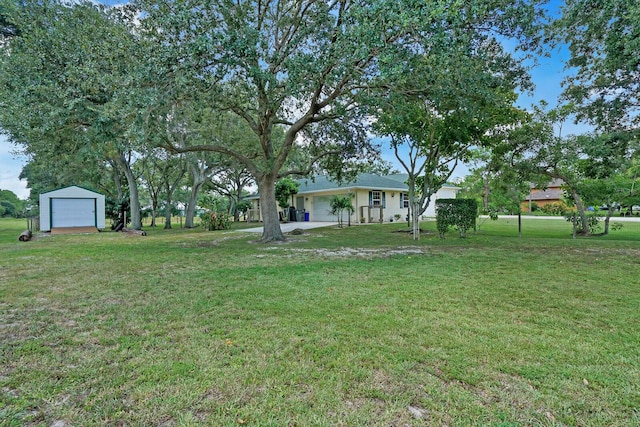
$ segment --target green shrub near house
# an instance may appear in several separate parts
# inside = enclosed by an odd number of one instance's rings
[[[438,199],[436,202],[436,215],[437,227],[441,238],[443,238],[450,227],[454,227],[458,230],[460,237],[465,237],[468,230],[476,228],[476,220],[478,213],[478,205],[476,199]]]

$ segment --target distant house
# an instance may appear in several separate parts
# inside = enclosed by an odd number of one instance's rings
[[[356,208],[351,217],[351,223],[362,222],[386,222],[395,221],[395,216],[399,215],[403,222],[408,214],[409,205],[407,180],[408,174],[399,174],[384,176],[380,176],[372,174],[359,174],[355,180],[349,183],[338,184],[325,176],[319,176],[314,179],[301,179],[298,193],[294,197],[294,208],[300,212],[304,211],[309,221],[324,222],[336,221],[336,216],[330,213],[330,201],[332,196],[353,194],[352,204]],[[432,198],[429,206],[424,216],[435,217],[435,200],[441,198],[454,198],[460,188],[446,183]],[[253,207],[249,213],[249,220],[261,220],[258,194],[247,198],[252,201]],[[347,221],[346,212],[343,219]]]
[[[72,186],[41,194],[39,199],[40,209],[40,231],[51,231],[57,228],[83,228],[92,227],[97,229],[101,229],[105,228],[105,196],[76,186]]]
[[[554,179],[549,183],[545,189],[539,189],[532,185],[529,193],[521,204],[521,208],[523,212],[531,212],[533,203],[535,203],[539,208],[554,203],[564,203],[564,191],[561,187],[564,185],[564,181],[560,179]]]

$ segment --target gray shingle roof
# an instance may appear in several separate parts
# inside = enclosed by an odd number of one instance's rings
[[[406,183],[408,176],[407,174],[397,174],[385,176],[364,173],[358,175],[353,181],[340,183],[333,181],[327,176],[320,176],[298,179],[299,187],[297,195],[324,192],[337,189],[359,189],[382,190],[404,192],[408,192],[408,187]],[[247,197],[247,199],[254,199],[259,197],[258,192]],[[460,188],[450,184],[446,184],[442,187],[455,188]]]
[[[406,180],[393,179],[388,176],[384,177],[372,174],[359,174],[354,181],[339,183],[332,181],[326,176],[318,176],[313,179],[311,178],[297,180],[300,184],[298,194],[318,192],[341,188],[366,188],[384,190],[407,191]]]

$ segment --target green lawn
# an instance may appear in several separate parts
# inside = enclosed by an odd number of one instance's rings
[[[524,238],[518,238],[515,220],[482,223],[479,232],[461,240],[451,233],[444,241],[436,237],[434,222],[422,224],[427,231],[417,243],[404,232],[406,224],[315,229],[281,244],[254,244],[259,236],[236,231],[220,232],[151,229],[145,238],[109,232],[90,235],[42,236],[24,244],[16,239],[26,224],[17,220],[0,220],[0,425],[129,426],[364,426],[446,425],[453,426],[636,426],[640,424],[640,223],[628,223],[607,237],[571,240],[571,225],[563,221],[528,220],[524,224]]]

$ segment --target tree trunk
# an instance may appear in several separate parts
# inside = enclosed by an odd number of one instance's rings
[[[173,194],[178,186],[180,181],[184,175],[186,169],[182,168],[175,178],[173,182],[169,181],[169,177],[167,176],[164,177],[164,182],[166,198],[165,203],[165,224],[164,229],[171,229],[172,227],[171,223],[172,215],[172,200]]]
[[[413,239],[415,240],[419,240],[420,238],[420,224],[419,203],[418,203],[414,201],[411,205],[412,205],[412,223]]]
[[[171,223],[172,217],[172,199],[170,193],[169,194],[165,200],[165,222],[164,229],[171,229],[172,227]]]
[[[275,186],[276,176],[269,174],[264,174],[258,181],[258,187],[260,195],[260,209],[262,214],[263,224],[263,232],[261,242],[281,241],[285,240],[284,235],[281,230],[278,215],[277,204],[275,194]]]
[[[157,226],[156,221],[157,210],[158,204],[156,200],[154,199],[152,202],[152,213],[151,211],[152,216],[151,223],[151,227],[155,228]]]
[[[159,192],[157,189],[151,188],[149,190],[149,194],[151,202],[151,211],[152,216],[151,221],[151,227],[155,228],[157,225],[156,218],[158,210],[159,202]]]
[[[484,189],[483,196],[483,209],[485,213],[489,213],[489,202],[490,188],[489,183],[490,185],[489,179],[488,172],[483,178],[483,185]]]
[[[236,205],[241,202],[242,196],[242,192],[243,186],[239,177],[236,181],[236,193],[234,197],[236,201]],[[238,222],[240,218],[240,213],[237,208],[234,211],[234,221]]]
[[[408,178],[409,201],[410,211],[410,218],[412,226],[412,232],[413,240],[419,240],[420,236],[419,215],[417,214],[418,210],[418,204],[416,200],[415,191],[415,177],[411,171]]]
[[[115,185],[116,189],[116,193],[117,195],[116,200],[122,200],[124,196],[122,186],[120,170],[119,170],[117,162],[115,162],[112,160],[108,160],[108,162],[111,166],[112,179]]]
[[[118,158],[118,162],[122,168],[127,180],[129,188],[130,210],[131,228],[138,230],[142,229],[140,210],[140,203],[136,178],[129,164],[126,160],[122,152]]]
[[[612,216],[615,209],[613,209],[613,203],[609,202],[608,204],[609,208],[605,219],[604,226],[604,230],[603,235],[608,235],[609,233],[610,219]]]
[[[125,228],[124,229],[123,227],[122,232],[127,234],[132,235],[146,236],[147,234],[146,232],[141,230],[137,230]]]
[[[582,221],[583,226],[581,234],[584,235],[589,235],[590,233],[588,218],[585,211],[581,198],[577,191],[571,187],[571,191],[578,214]]]
[[[185,228],[194,228],[194,220],[196,208],[198,194],[204,183],[204,182],[196,184],[194,178],[194,184],[192,188],[185,215]]]
[[[19,241],[25,242],[30,240],[32,236],[32,232],[31,231],[27,229],[20,234],[18,238]]]
[[[194,228],[194,220],[198,195],[206,180],[207,172],[207,167],[201,167],[199,163],[191,164],[189,168],[191,172],[193,183],[190,196],[185,215],[185,228]]]

